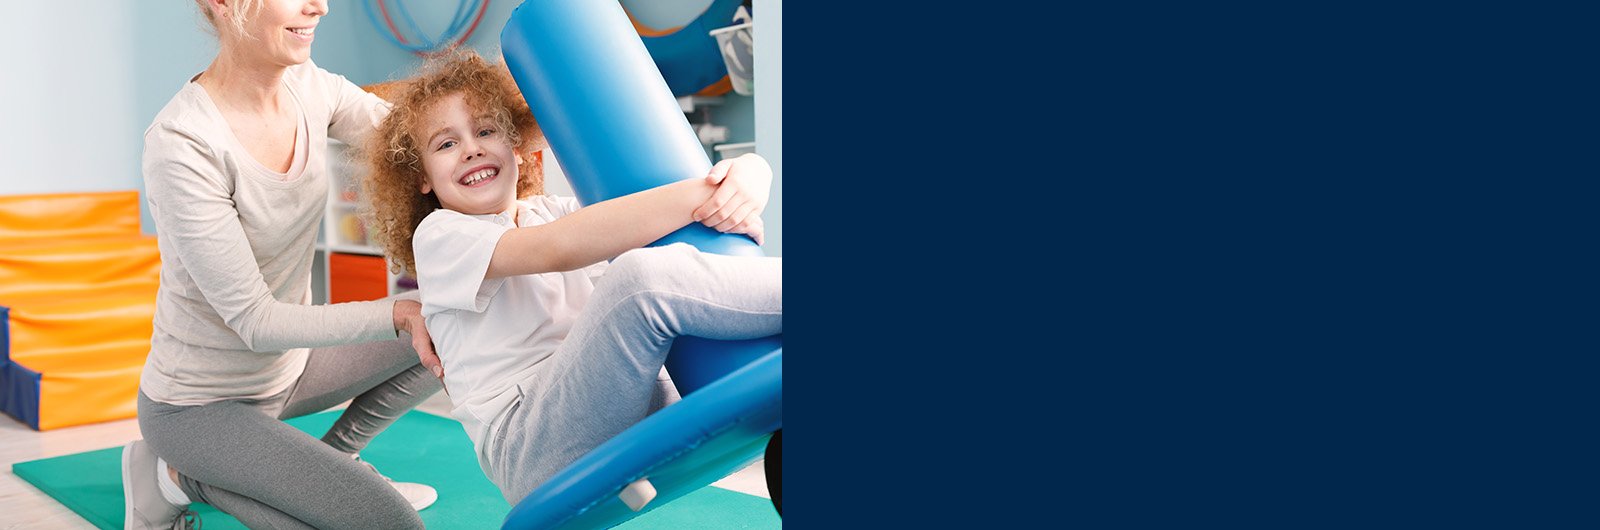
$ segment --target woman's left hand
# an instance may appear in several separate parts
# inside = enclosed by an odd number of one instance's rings
[[[420,313],[421,303],[411,300],[402,299],[395,301],[393,308],[394,325],[397,332],[403,332],[410,335],[411,342],[418,356],[420,363],[430,370],[437,378],[443,379],[442,363],[434,350],[430,335],[426,328],[424,319]]]
[[[751,152],[731,160],[725,160],[714,165],[706,178],[708,183],[718,186],[711,198],[693,212],[694,220],[721,232],[750,234],[760,242],[761,222],[760,215],[768,201],[773,177],[771,168],[765,159]]]

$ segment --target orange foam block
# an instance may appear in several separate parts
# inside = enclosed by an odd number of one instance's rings
[[[31,427],[41,430],[133,417],[139,375],[149,348],[161,261],[156,239],[139,233],[139,199],[136,191],[0,196],[0,409]]]
[[[0,195],[0,242],[11,240],[29,240],[108,236],[135,236],[140,234],[140,215],[138,193],[134,191],[113,191],[60,194]]]
[[[101,236],[97,237],[50,239],[0,242],[0,303],[5,303],[11,295],[26,295],[30,293],[57,292],[67,295],[77,291],[93,290],[112,285],[158,282],[161,262],[156,238],[149,236]]]

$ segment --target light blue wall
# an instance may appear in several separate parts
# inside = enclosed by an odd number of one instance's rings
[[[753,34],[755,45],[753,61],[755,94],[760,98],[753,105],[754,114],[757,118],[755,135],[757,152],[769,161],[773,168],[775,177],[771,197],[763,217],[767,225],[781,227],[769,236],[765,246],[775,249],[770,255],[781,256],[783,245],[782,217],[783,213],[784,168],[782,142],[782,19],[781,0],[754,0],[755,21]]]
[[[136,28],[126,21],[134,15],[135,3],[105,0],[93,2],[21,2],[7,5],[7,27],[0,34],[0,86],[0,178],[0,194],[46,193],[132,189],[138,185],[138,142],[128,140],[142,131],[131,87],[138,71],[131,63],[135,55],[128,45]]]
[[[344,76],[361,85],[406,78],[414,74],[423,59],[394,45],[372,22],[360,0],[334,4],[323,23],[337,22],[339,34],[333,38],[325,38],[320,29],[312,57],[321,66]],[[487,12],[465,44],[487,57],[499,57],[499,32],[519,2],[515,0],[492,0]],[[397,3],[406,9],[427,37],[436,38],[445,30],[458,5],[456,1],[436,0],[404,0]],[[401,20],[397,12],[391,9],[391,17],[408,39],[416,36]]]

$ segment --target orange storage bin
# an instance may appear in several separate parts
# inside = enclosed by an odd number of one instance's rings
[[[386,269],[387,265],[383,257],[340,253],[335,252],[329,255],[329,303],[375,300],[388,296],[388,290]]]

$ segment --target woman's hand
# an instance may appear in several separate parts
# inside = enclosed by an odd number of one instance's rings
[[[426,367],[438,378],[443,379],[443,373],[442,364],[435,351],[421,313],[421,304],[415,300],[395,300],[393,311],[394,325],[397,333],[405,333],[409,335],[413,346],[422,364]]]
[[[714,165],[706,178],[707,183],[718,186],[711,198],[693,212],[694,220],[723,233],[740,233],[750,235],[758,244],[762,244],[764,227],[760,215],[768,201],[773,177],[770,165],[759,155],[749,153],[731,160],[725,160]]]

